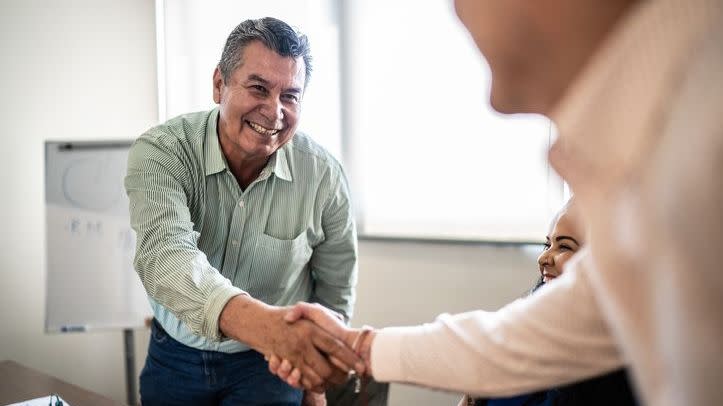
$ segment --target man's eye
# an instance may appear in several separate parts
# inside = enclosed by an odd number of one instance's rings
[[[561,246],[560,244],[560,249],[563,250],[572,250],[572,248],[570,246],[563,244]]]
[[[285,99],[295,103],[297,103],[299,100],[298,96],[297,96],[293,94],[287,94],[283,96],[285,97]]]
[[[544,246],[544,250],[549,250],[551,246],[551,244],[549,243],[545,243]]]
[[[260,85],[252,85],[251,88],[258,92],[265,93],[266,91],[265,87],[264,87]]]

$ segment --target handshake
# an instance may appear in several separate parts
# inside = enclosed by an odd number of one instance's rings
[[[347,327],[338,314],[320,305],[301,302],[293,306],[283,307],[271,306],[245,295],[238,295],[230,300],[222,312],[219,321],[220,329],[226,336],[248,344],[252,348],[263,354],[268,361],[270,371],[292,386],[322,394],[327,386],[344,384],[353,373],[358,376],[371,375],[370,360],[371,345],[375,335],[372,329],[352,329]]]
[[[340,315],[318,304],[301,302],[286,309],[283,320],[287,323],[300,329],[307,342],[297,348],[297,351],[285,351],[285,354],[273,352],[264,354],[269,364],[269,370],[293,387],[304,389],[319,393],[323,392],[327,386],[343,384],[352,375],[371,375],[370,354],[374,331],[368,328],[354,329],[346,327]]]

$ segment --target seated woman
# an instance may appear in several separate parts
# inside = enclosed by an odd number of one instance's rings
[[[448,390],[474,393],[485,396],[486,400],[466,398],[461,404],[496,406],[572,405],[632,405],[636,403],[619,355],[609,356],[615,349],[600,330],[605,327],[595,323],[587,323],[588,318],[576,306],[579,300],[593,300],[588,291],[580,291],[563,272],[582,257],[574,253],[584,250],[586,236],[572,198],[552,222],[545,249],[538,259],[540,278],[532,294],[505,306],[496,312],[476,311],[452,315],[441,315],[435,322],[418,326],[385,328],[381,330],[347,328],[320,306],[304,303],[293,306],[285,318],[291,322],[303,317],[313,321],[341,339],[366,361],[367,372],[380,381],[408,382]],[[541,313],[557,322],[570,316],[582,321],[574,336],[565,338],[572,341],[586,341],[593,352],[581,354],[571,354],[562,346],[555,346],[559,333],[555,322],[539,322]],[[269,363],[270,370],[292,385],[299,387],[304,382],[300,372],[287,362],[271,356]],[[549,309],[536,306],[538,299],[554,291],[566,293],[556,296],[555,307]],[[527,345],[520,345],[519,337],[531,335],[539,339],[539,352],[526,352]],[[572,367],[576,376],[588,379],[574,384],[564,378]],[[615,360],[600,369],[599,357]],[[510,314],[526,316],[514,318],[523,324],[509,324]],[[548,359],[566,359],[564,368]],[[555,382],[556,388],[540,390],[551,385],[539,385],[543,382]],[[399,351],[385,351],[398,346]],[[519,396],[508,395],[527,393]]]
[[[513,397],[482,399],[475,399],[469,396],[465,396],[458,406],[527,406],[550,405],[616,405],[624,406],[637,404],[628,381],[627,373],[623,368],[604,375],[561,387]],[[552,282],[564,272],[564,266],[568,261],[585,243],[585,234],[578,214],[571,199],[560,211],[552,221],[543,251],[538,258],[539,271],[540,275],[537,283],[530,294],[535,292],[546,284]]]

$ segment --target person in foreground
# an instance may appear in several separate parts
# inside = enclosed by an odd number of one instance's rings
[[[601,406],[632,406],[637,405],[625,368],[583,381],[551,389],[509,397],[484,399],[465,396],[457,406]],[[551,283],[564,272],[566,263],[588,242],[585,230],[581,222],[580,215],[573,198],[560,210],[551,223],[550,229],[546,237],[545,247],[538,259],[539,278],[531,294]],[[549,310],[565,313],[569,309],[551,309]]]
[[[723,405],[723,358],[713,352],[723,338],[723,249],[723,184],[720,180],[723,158],[723,0],[595,0],[505,1],[455,0],[456,11],[487,60],[492,72],[491,105],[502,113],[541,113],[553,119],[560,133],[549,153],[550,163],[570,185],[590,233],[589,244],[568,262],[567,271],[552,283],[524,300],[516,301],[495,312],[477,311],[454,315],[441,315],[434,323],[361,332],[337,329],[333,332],[354,342],[376,380],[405,382],[486,396],[501,396],[527,393],[576,381],[629,365],[637,395],[643,403],[654,405]],[[323,324],[323,313],[315,306],[299,305],[297,313]]]
[[[230,34],[212,79],[215,110],[183,115],[151,129],[137,139],[130,150],[125,185],[130,201],[131,225],[138,235],[134,265],[146,290],[155,315],[146,363],[139,379],[143,405],[300,404],[303,394],[269,373],[264,355],[272,353],[287,357],[302,369],[307,389],[322,393],[326,383],[345,383],[350,365],[364,371],[360,359],[341,341],[310,322],[290,325],[283,320],[288,305],[302,300],[321,303],[348,320],[352,313],[357,263],[356,235],[347,184],[340,163],[309,137],[297,131],[303,97],[312,67],[308,39],[280,20],[265,18],[241,22]],[[324,398],[307,392],[307,400]]]

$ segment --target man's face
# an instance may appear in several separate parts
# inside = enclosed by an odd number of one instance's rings
[[[293,137],[297,128],[305,79],[305,66],[302,58],[283,57],[268,48],[261,42],[255,41],[248,44],[243,52],[240,65],[225,84],[218,68],[214,74],[214,101],[219,104],[219,112],[218,131],[222,144],[230,146],[233,156],[246,160],[265,160]]]

